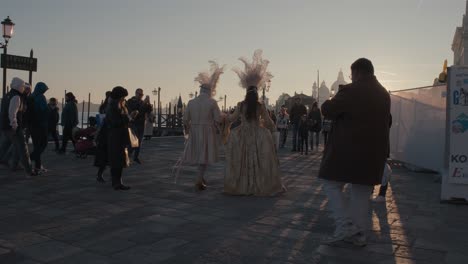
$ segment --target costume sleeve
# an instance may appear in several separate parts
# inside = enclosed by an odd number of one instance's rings
[[[238,104],[234,112],[235,113],[229,114],[227,118],[230,123],[231,121],[231,123],[236,121],[239,117],[241,109],[240,109],[242,104],[240,103],[238,103]]]
[[[191,103],[189,102],[185,110],[183,117],[183,120],[184,128],[187,135],[190,128],[191,117],[190,113]]]
[[[335,120],[336,118],[347,110],[349,102],[348,96],[349,92],[347,91],[350,89],[342,89],[331,99],[326,101],[322,104],[321,109],[323,116],[328,119]]]
[[[270,116],[267,110],[265,105],[263,104],[261,104],[261,118],[262,118],[264,122],[264,126],[268,129],[273,132],[275,127],[274,123],[270,117]]]
[[[217,102],[216,102],[212,105],[214,105],[212,109],[214,121],[220,123],[222,121],[222,117],[221,112],[220,110]]]
[[[19,110],[21,104],[21,100],[19,96],[14,96],[11,100],[10,102],[8,115],[9,117],[11,127],[15,130],[19,127],[18,126],[17,114]]]

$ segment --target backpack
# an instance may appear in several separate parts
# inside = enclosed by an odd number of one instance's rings
[[[25,110],[23,110],[24,114],[23,115],[23,126],[26,128],[30,128],[32,125],[32,123],[35,118],[34,102],[34,98],[31,96],[27,96],[24,105]]]

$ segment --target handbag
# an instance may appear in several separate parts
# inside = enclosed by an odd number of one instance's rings
[[[129,143],[130,147],[135,148],[137,148],[139,145],[139,140],[137,136],[135,135],[134,131],[130,128],[128,128],[128,133]]]

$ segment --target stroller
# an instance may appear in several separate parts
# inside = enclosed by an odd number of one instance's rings
[[[97,124],[95,117],[89,117],[89,127],[85,129],[78,130],[75,134],[76,141],[75,148],[76,155],[78,158],[85,159],[89,155],[95,155],[96,151],[95,137],[98,131],[96,126]]]

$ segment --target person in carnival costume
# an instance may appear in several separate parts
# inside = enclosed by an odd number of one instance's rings
[[[199,172],[195,185],[196,189],[201,191],[206,189],[205,173],[208,166],[218,161],[218,147],[219,137],[217,134],[217,123],[222,121],[223,117],[216,101],[213,97],[216,93],[216,87],[220,76],[224,70],[224,66],[220,67],[215,61],[209,61],[211,67],[210,72],[201,72],[195,79],[200,85],[200,95],[188,102],[183,118],[184,132],[186,135],[186,140],[185,149],[182,157],[175,166],[176,171],[176,181],[183,163],[198,166]]]
[[[230,132],[226,146],[226,172],[224,182],[224,191],[226,194],[239,195],[272,196],[286,190],[281,181],[281,173],[279,167],[274,140],[271,133],[275,131],[275,126],[269,115],[265,105],[259,101],[258,88],[262,89],[265,85],[273,76],[266,70],[270,61],[262,59],[262,51],[258,50],[254,52],[253,59],[251,63],[244,58],[239,59],[244,63],[245,67],[244,71],[238,69],[234,69],[240,79],[240,86],[246,89],[246,93],[245,100],[238,103],[235,112],[227,118],[231,122],[241,118],[241,124]]]

